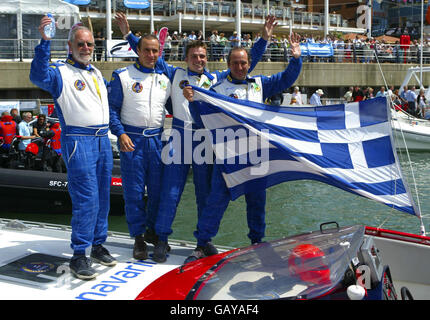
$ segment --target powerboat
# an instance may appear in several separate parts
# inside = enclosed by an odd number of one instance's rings
[[[426,119],[418,118],[406,112],[399,106],[392,103],[391,116],[392,114],[392,126],[395,136],[397,148],[402,150],[406,149],[414,151],[430,151],[430,121]],[[422,73],[430,72],[430,67],[423,67],[422,65],[409,68],[399,89],[399,95],[403,92],[405,87],[409,85],[409,83],[413,78],[418,84],[417,88],[423,88],[425,91],[425,96],[428,102],[430,98],[430,90],[425,88],[422,82]]]
[[[414,151],[430,151],[430,121],[425,119],[415,117],[404,111],[399,108],[391,110],[392,116],[392,120],[391,120],[396,146],[396,148],[402,150],[406,149]]]
[[[150,258],[146,260],[136,260],[132,258],[133,239],[122,233],[110,233],[105,245],[118,262],[114,267],[93,264],[99,275],[96,279],[89,281],[77,279],[69,271],[68,262],[72,253],[69,245],[70,227],[0,219],[0,280],[1,286],[0,299],[27,300],[133,300],[179,300],[286,299],[290,300],[339,299],[363,300],[430,299],[430,277],[427,272],[430,256],[430,238],[357,225],[340,227],[337,223],[330,222],[321,225],[319,230],[262,243],[239,249],[225,247],[219,248],[221,253],[182,265],[184,259],[191,253],[196,244],[183,241],[168,240],[171,250],[166,263],[157,263]]]
[[[292,300],[335,299],[368,300],[397,299],[430,299],[430,277],[428,273],[430,237],[426,237],[420,209],[415,204],[401,170],[392,142],[392,128],[386,112],[388,105],[385,98],[376,98],[349,107],[346,113],[342,106],[333,106],[319,112],[300,114],[299,110],[284,110],[273,117],[269,106],[255,104],[246,106],[248,111],[256,120],[221,117],[215,108],[212,117],[202,117],[209,128],[211,119],[221,119],[223,127],[236,126],[239,120],[246,121],[245,125],[262,135],[267,133],[272,143],[268,148],[277,148],[277,157],[286,166],[278,170],[288,176],[302,174],[301,179],[313,179],[333,185],[355,194],[383,203],[391,208],[414,215],[421,220],[421,236],[359,225],[341,226],[333,222],[322,224],[320,229],[242,248],[221,248],[220,253],[194,261],[184,265],[184,261],[195,248],[195,244],[182,241],[169,241],[171,250],[165,263],[157,263],[150,258],[146,260],[133,260],[132,255],[134,241],[127,234],[110,233],[105,245],[118,262],[114,267],[95,265],[99,275],[94,281],[76,280],[69,271],[68,262],[72,254],[70,247],[70,227],[5,220],[0,220],[0,282],[3,289],[0,293],[1,299],[43,299],[98,300],[121,299],[156,300],[174,300],[287,299]],[[316,132],[317,123],[327,130],[319,132],[325,143],[336,137],[336,143],[327,155],[320,151],[328,146],[318,142],[318,153],[312,148],[306,149],[309,136],[302,133]],[[229,103],[217,103],[218,108],[229,108],[229,115],[244,108],[241,101],[197,88],[204,94]],[[260,128],[261,108],[267,111],[267,121],[273,121],[276,134],[254,128]],[[336,156],[337,166],[340,150],[351,159],[352,165],[339,168],[326,160]],[[305,116],[312,130],[301,127]],[[300,149],[288,153],[285,145]],[[291,134],[292,129],[300,139],[296,142]],[[286,122],[290,125],[289,130],[281,131]],[[238,172],[242,178],[243,170],[240,166]]]

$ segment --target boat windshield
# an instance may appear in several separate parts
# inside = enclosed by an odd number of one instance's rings
[[[357,257],[357,253],[363,241],[365,228],[359,225],[312,232],[252,246],[236,251],[219,262],[201,277],[194,288],[193,299],[277,299],[281,298],[292,299],[311,299],[320,296],[334,288],[342,279],[352,259]]]

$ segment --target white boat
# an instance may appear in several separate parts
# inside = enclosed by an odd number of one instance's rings
[[[430,121],[426,119],[417,118],[406,112],[394,105],[391,111],[392,119],[392,126],[394,130],[396,142],[396,147],[399,149],[404,149],[420,151],[430,151]],[[430,98],[430,91],[428,87],[426,90],[422,82],[422,73],[430,72],[430,67],[423,67],[422,64],[419,66],[409,68],[399,89],[399,95],[403,92],[405,86],[408,86],[411,80],[413,79],[418,83],[417,87],[425,89],[425,96],[428,101]]]
[[[75,279],[69,271],[68,262],[71,256],[70,241],[70,228],[57,225],[47,225],[2,219],[0,225],[0,300],[133,300],[185,300],[277,299],[430,299],[430,276],[427,269],[430,262],[430,238],[357,225],[339,228],[331,223],[321,226],[320,230],[239,249],[220,248],[221,253],[181,266],[184,260],[194,248],[194,243],[170,241],[171,250],[167,262],[160,264],[151,260],[137,261],[132,258],[133,241],[127,234],[111,232],[105,245],[118,261],[117,266],[109,267],[93,264],[99,274],[95,280],[87,281]],[[303,245],[320,249],[302,254],[299,249]]]
[[[397,149],[405,149],[417,151],[430,151],[430,121],[425,119],[417,118],[401,110],[396,111],[392,109],[392,126],[395,137],[395,142]]]
[[[0,224],[0,281],[2,290],[0,290],[0,299],[25,300],[29,299],[44,300],[82,300],[135,299],[144,288],[157,278],[180,265],[195,247],[182,242],[178,243],[170,241],[173,253],[169,257],[168,262],[164,264],[157,264],[151,260],[138,262],[132,258],[132,251],[134,240],[125,234],[117,233],[110,233],[105,246],[118,261],[117,265],[111,268],[100,265],[94,265],[99,275],[95,281],[85,281],[75,278],[69,271],[68,264],[72,254],[70,247],[71,228],[63,226],[1,219]]]

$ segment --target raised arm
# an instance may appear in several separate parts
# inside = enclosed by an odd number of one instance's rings
[[[275,16],[270,15],[266,17],[264,27],[263,25],[262,38],[267,41],[272,38],[271,37],[273,33],[274,29],[278,24],[278,23]]]
[[[267,46],[267,42],[271,37],[273,33],[274,29],[277,25],[276,17],[270,15],[266,17],[265,22],[263,27],[262,36],[257,42],[256,41],[250,51],[251,57],[251,63],[250,68],[248,72],[251,73],[255,67],[262,58],[266,50]]]
[[[115,22],[118,26],[119,27],[122,34],[124,36],[129,35],[127,34],[131,32],[129,25],[126,15],[120,12],[117,12],[115,15]]]
[[[300,35],[299,35],[295,33],[291,33],[293,34],[289,35],[289,39],[291,50],[292,56],[297,59],[301,56],[300,39],[301,39]]]
[[[293,57],[291,58],[287,67],[284,71],[280,72],[269,77],[264,76],[262,77],[263,93],[263,100],[276,94],[281,92],[286,89],[292,86],[299,76],[301,71],[302,63],[301,56],[301,52],[299,44],[300,42],[300,36],[293,33],[289,38],[291,44],[291,48]]]
[[[38,30],[42,37],[42,39],[39,45],[35,47],[35,55],[33,60],[31,66],[29,77],[32,83],[44,90],[49,92],[54,98],[58,98],[60,96],[62,87],[62,82],[60,74],[55,65],[50,66],[50,38],[46,37],[44,33],[44,27],[52,22],[48,16],[44,16],[41,20]]]
[[[115,15],[115,22],[119,27],[122,34],[124,38],[128,41],[131,48],[137,54],[137,49],[138,43],[140,38],[134,35],[130,30],[129,24],[126,15],[120,12]],[[159,57],[156,63],[156,69],[162,70],[169,78],[172,81],[175,72],[177,68],[171,65],[167,64],[163,58]]]

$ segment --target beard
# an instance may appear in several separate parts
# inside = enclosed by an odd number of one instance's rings
[[[92,54],[88,55],[86,55],[78,53],[72,52],[72,57],[73,55],[74,60],[80,63],[85,65],[89,64],[89,63],[92,59]]]

